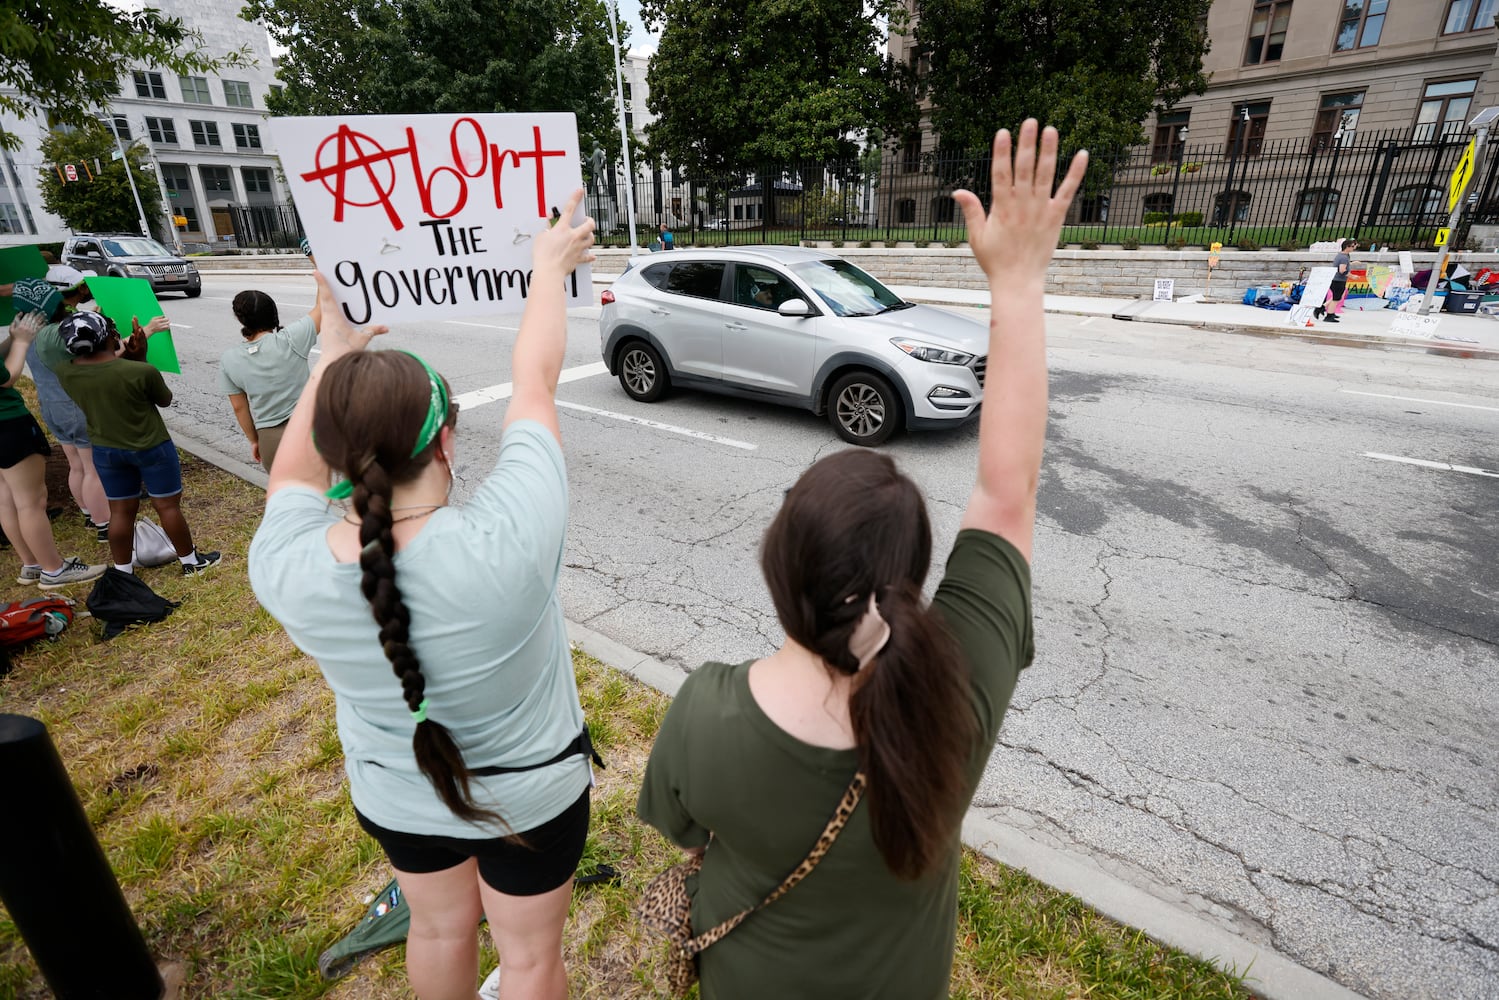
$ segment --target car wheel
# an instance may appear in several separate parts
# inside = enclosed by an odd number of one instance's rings
[[[198,298],[202,293],[202,288],[197,288],[195,289],[187,289],[185,292],[187,298]]]
[[[901,422],[901,405],[895,391],[887,380],[871,372],[854,372],[837,379],[829,395],[828,416],[838,435],[847,442],[870,447],[880,445],[897,430]]]
[[[670,385],[664,361],[655,348],[645,341],[635,340],[629,342],[622,348],[619,366],[619,382],[631,399],[643,402],[654,402],[662,398]]]

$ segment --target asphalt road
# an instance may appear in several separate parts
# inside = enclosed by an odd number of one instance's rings
[[[1499,364],[1318,345],[1077,317],[1051,316],[1052,406],[1034,564],[1038,660],[1023,678],[975,806],[1165,896],[1374,998],[1481,998],[1499,993],[1499,540],[1499,476],[1406,464],[1367,453],[1484,470],[1498,470]],[[785,489],[814,458],[842,446],[825,420],[802,412],[683,392],[652,406],[632,403],[599,366],[596,308],[571,315],[567,383],[559,390],[573,501],[562,598],[570,618],[680,668],[765,654],[780,635],[756,568],[757,544]],[[228,302],[244,286],[270,291],[289,320],[312,302],[310,279],[207,275],[202,299],[165,301],[184,366],[169,423],[238,457],[249,452],[216,385],[218,355],[240,338]],[[384,345],[417,348],[465,394],[505,384],[516,316],[398,328]],[[898,437],[886,447],[927,492],[940,545],[953,538],[972,479],[976,428]],[[494,461],[504,402],[469,407],[460,422],[459,474],[470,487]]]

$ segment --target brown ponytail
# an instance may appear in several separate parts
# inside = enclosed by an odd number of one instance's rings
[[[355,352],[329,366],[319,387],[314,422],[314,437],[318,450],[331,467],[346,474],[353,485],[352,506],[360,518],[362,592],[379,627],[380,646],[401,684],[406,707],[415,714],[424,700],[425,681],[419,660],[409,644],[410,615],[396,582],[391,496],[395,485],[414,480],[434,457],[437,440],[415,457],[410,455],[430,401],[428,375],[417,360],[399,351]],[[469,771],[448,729],[430,717],[416,724],[412,748],[419,768],[452,813],[471,822],[493,821],[510,830],[498,813],[477,807],[472,800]],[[456,408],[449,412],[448,426],[456,420]]]
[[[979,727],[972,703],[970,672],[962,652],[938,616],[922,601],[921,588],[930,564],[931,536],[925,505],[918,489],[886,456],[854,448],[816,462],[795,485],[764,539],[761,565],[780,621],[788,637],[820,656],[834,672],[855,676],[849,711],[862,771],[866,774],[873,840],[890,869],[901,878],[915,879],[938,865],[950,848],[970,796],[969,767],[978,748]],[[892,634],[874,660],[861,671],[847,644],[873,593]]]

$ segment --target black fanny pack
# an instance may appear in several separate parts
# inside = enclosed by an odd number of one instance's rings
[[[519,766],[493,766],[470,769],[469,773],[474,776],[485,777],[530,771],[551,766],[575,756],[585,756],[601,769],[606,769],[606,764],[593,746],[588,728],[585,722],[580,734],[558,753],[545,761]]]

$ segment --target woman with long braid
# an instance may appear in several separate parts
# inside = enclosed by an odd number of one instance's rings
[[[568,505],[555,397],[565,346],[564,278],[592,256],[594,220],[571,221],[582,201],[579,190],[555,226],[533,237],[533,281],[512,357],[512,392],[496,467],[466,504],[449,506],[457,411],[444,379],[412,353],[363,350],[383,328],[352,329],[318,273],[322,353],[292,414],[270,476],[266,515],[249,552],[254,593],[301,649],[316,659],[336,698],[338,727],[357,818],[388,854],[411,912],[406,969],[419,1000],[474,1000],[478,968],[476,925],[486,915],[504,970],[499,997],[557,999],[567,994],[560,939],[589,817],[590,756],[557,589]],[[345,496],[351,503],[346,513],[328,503]],[[328,491],[330,471],[343,479]]]

